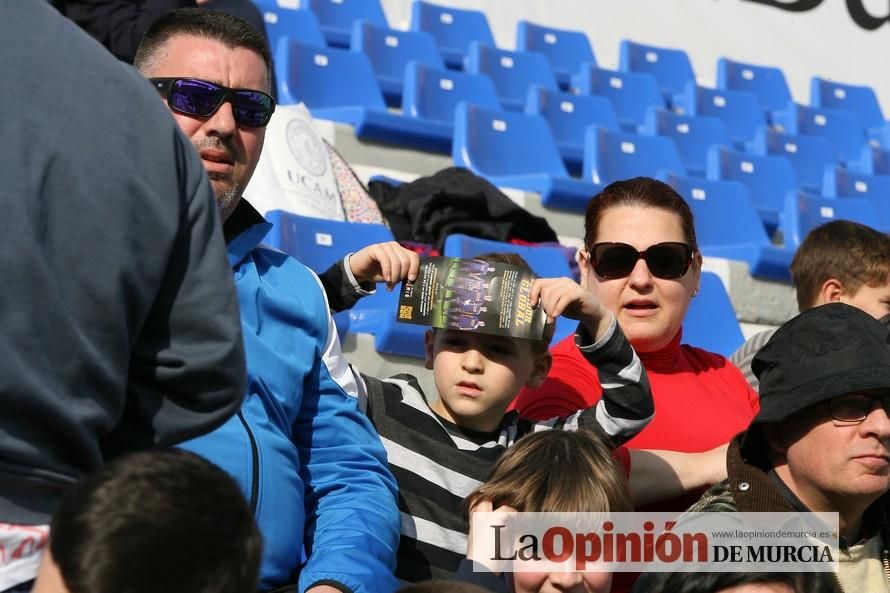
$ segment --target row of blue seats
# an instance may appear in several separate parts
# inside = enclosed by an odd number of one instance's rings
[[[394,240],[391,232],[383,225],[353,223],[311,218],[273,210],[266,217],[274,226],[265,242],[295,257],[317,272],[322,272],[344,255],[374,243]],[[423,326],[396,322],[398,299],[397,291],[378,290],[375,295],[362,299],[352,310],[338,314],[336,320],[341,332],[369,333],[375,335],[375,348],[378,352],[423,357]],[[703,273],[700,293],[692,303],[683,327],[685,341],[729,356],[744,340],[731,303],[720,279],[715,274]],[[515,245],[461,235],[451,235],[445,240],[444,255],[458,257],[473,257],[484,253],[499,252],[517,253],[525,258],[535,273],[544,277],[572,276],[564,249],[556,247]],[[575,332],[576,322],[561,317],[557,322],[554,343]]]
[[[585,63],[597,67],[592,46],[583,32],[545,27],[521,20],[517,25],[517,52],[496,48],[485,13],[439,6],[417,0],[412,6],[411,31],[390,29],[377,0],[304,0],[303,6],[309,10],[282,9],[272,0],[255,0],[265,12],[273,47],[284,34],[307,44],[349,47],[368,56],[391,105],[397,105],[406,63],[413,60],[435,67],[443,66],[484,72],[493,78],[504,107],[521,109],[528,85],[538,84],[547,88],[580,88],[573,79]],[[632,86],[642,108],[629,106],[621,119],[637,126],[647,106],[658,105],[694,112],[710,106],[739,112],[734,118],[748,122],[748,132],[762,123],[773,123],[774,114],[795,110],[785,76],[779,68],[749,64],[722,58],[717,63],[716,89],[695,88],[695,74],[687,54],[681,49],[665,48],[624,40],[619,47],[619,73],[646,75],[622,77],[624,86]],[[855,128],[869,130],[876,141],[885,140],[889,132],[874,91],[870,87],[840,83],[819,77],[812,77],[810,103],[811,108],[849,111],[858,123]],[[800,118],[799,126],[806,126],[810,113],[779,116],[788,131],[790,118]],[[707,91],[721,91],[729,96],[716,99]],[[753,94],[735,96],[732,90]],[[733,139],[741,140],[733,129]]]
[[[813,192],[821,183],[821,171],[832,162],[848,164],[855,170],[861,160],[866,172],[875,155],[861,129],[851,123],[852,115],[847,111],[809,108],[792,104],[788,112],[777,115],[790,137],[775,132],[758,137],[767,122],[750,94],[722,92],[689,85],[691,97],[677,97],[675,103],[683,106],[686,116],[666,110],[653,80],[648,79],[651,105],[641,82],[649,76],[608,71],[590,66],[582,68],[574,78],[577,95],[532,84],[524,98],[525,112],[545,116],[571,173],[580,169],[584,130],[590,125],[671,136],[678,144],[686,169],[692,174],[704,174],[706,148],[712,144],[747,146],[755,153],[783,154],[802,166],[799,184]],[[454,107],[462,99],[488,108],[500,108],[504,102],[489,77],[451,71],[412,61],[405,68],[401,115],[388,111],[370,65],[362,54],[309,46],[282,39],[276,53],[280,98],[283,104],[305,102],[316,116],[352,124],[361,138],[393,142],[425,150],[448,152],[451,144]],[[477,45],[478,61],[482,64],[484,48]],[[879,162],[887,162],[885,150]],[[364,25],[357,22],[356,31]]]

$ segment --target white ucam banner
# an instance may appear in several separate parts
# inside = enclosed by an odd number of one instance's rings
[[[885,117],[890,117],[890,77],[885,75],[885,62],[890,46],[890,3],[885,0],[434,0],[435,4],[485,11],[498,46],[510,49],[515,48],[516,23],[523,19],[542,25],[585,32],[591,41],[598,63],[605,68],[617,68],[620,41],[626,39],[653,45],[684,49],[690,56],[699,84],[714,86],[717,60],[721,57],[780,68],[784,71],[795,101],[809,105],[811,76],[819,76],[845,83],[869,85],[878,93]],[[408,29],[412,3],[408,0],[381,0],[391,26]]]
[[[278,106],[266,130],[264,147],[260,161],[252,178],[243,195],[262,215],[274,209],[300,215],[333,220],[345,220],[345,214],[336,179],[332,170],[327,149],[306,107],[302,104],[294,106]]]

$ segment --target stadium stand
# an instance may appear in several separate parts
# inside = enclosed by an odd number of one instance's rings
[[[317,16],[328,44],[334,47],[349,48],[352,33],[353,23],[359,20],[364,20],[381,27],[388,28],[388,23],[379,0],[301,0],[301,8],[312,10]]]
[[[797,135],[770,130],[764,127],[759,129],[749,147],[751,154],[783,156],[788,159],[794,168],[801,189],[817,195],[821,189],[826,168],[835,164],[835,153],[829,141],[825,137],[808,135]]]
[[[645,121],[640,130],[642,134],[663,136],[673,140],[679,152],[684,167],[690,175],[704,177],[707,166],[707,155],[711,145],[731,146],[732,144],[724,123],[718,118],[703,116],[682,115],[664,109],[650,108],[646,115]]]
[[[774,125],[781,126],[784,131],[794,134],[822,136],[829,140],[835,152],[836,161],[849,161],[859,159],[867,138],[857,116],[851,111],[840,109],[833,109],[807,106],[791,103],[786,110],[773,113]]]
[[[751,92],[713,89],[700,86],[694,83],[688,83],[684,92],[674,96],[673,105],[676,110],[689,115],[715,117],[722,120],[733,143],[740,149],[744,149],[746,143],[752,140],[758,128],[768,123],[756,95]]]
[[[683,93],[689,83],[695,83],[695,75],[690,61],[685,51],[679,49],[658,47],[627,40],[623,40],[620,45],[619,54],[619,70],[625,71],[649,73],[655,77],[658,82],[666,103],[670,105],[674,95]]]
[[[717,63],[716,88],[724,90],[752,91],[757,97],[765,114],[785,109],[792,98],[784,73],[777,67],[758,65],[731,60],[727,58],[720,58]]]
[[[816,107],[822,107],[834,109],[844,109],[855,113],[862,128],[877,128],[883,126],[885,122],[882,111],[874,91],[871,87],[841,83],[816,76],[811,79],[810,105]]]
[[[611,101],[624,130],[635,133],[644,122],[647,110],[651,107],[665,108],[666,105],[656,80],[651,74],[613,71],[598,67],[594,64],[584,63],[571,80],[571,89],[577,93],[604,96]]]
[[[427,2],[416,0],[412,5],[410,30],[428,32],[435,38],[440,51],[448,67],[454,69],[462,69],[465,56],[471,43],[477,42],[494,47],[496,45],[486,15],[480,11],[441,6]]]
[[[488,110],[464,102],[459,104],[456,111],[452,154],[455,165],[465,167],[499,186],[517,188],[540,193],[542,204],[552,207],[583,210],[590,198],[599,191],[601,186],[569,177],[546,120],[540,116]]]
[[[465,61],[464,70],[469,73],[488,76],[494,83],[502,106],[513,111],[520,111],[524,109],[529,88],[535,85],[551,90],[558,91],[558,84],[545,55],[534,52],[517,52],[500,49],[474,41],[470,46]]]
[[[423,32],[401,31],[379,26],[361,19],[353,24],[350,46],[351,51],[365,54],[370,62],[387,105],[397,107],[401,102],[407,63],[412,61],[435,68],[444,69],[445,65],[432,36]]]
[[[548,89],[534,84],[529,90],[525,107],[525,113],[542,116],[547,120],[561,155],[570,173],[580,173],[584,155],[585,134],[588,127],[594,125],[612,131],[620,131],[620,124],[611,102],[604,97],[589,95],[579,95]]]
[[[584,32],[566,30],[538,25],[525,20],[521,20],[517,23],[516,34],[516,47],[518,51],[542,53],[547,57],[559,84],[562,89],[569,89],[572,75],[577,72],[582,63],[596,64],[595,54],[587,36]]]

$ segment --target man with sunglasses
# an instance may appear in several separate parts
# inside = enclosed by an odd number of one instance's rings
[[[187,8],[163,16],[147,31],[133,64],[151,81],[200,155],[216,195],[240,303],[248,373],[247,396],[237,416],[214,432],[183,446],[212,460],[233,475],[245,492],[265,539],[259,589],[319,593],[353,592],[388,593],[399,585],[393,576],[399,521],[395,498],[396,487],[381,442],[358,404],[356,380],[341,353],[337,335],[319,279],[298,261],[259,243],[271,227],[241,195],[260,158],[265,128],[276,106],[270,92],[271,58],[264,37],[244,21],[224,13]]]
[[[809,309],[783,325],[753,359],[753,369],[760,381],[761,409],[747,430],[731,442],[727,455],[728,479],[709,490],[689,511],[792,512],[839,512],[841,547],[838,581],[844,591],[890,591],[890,448],[890,334],[887,327],[862,310],[842,303],[832,303]]]

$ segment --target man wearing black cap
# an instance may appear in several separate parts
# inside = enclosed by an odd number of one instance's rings
[[[841,545],[839,583],[844,591],[890,591],[890,450],[890,333],[885,325],[857,308],[838,302],[807,310],[783,325],[755,357],[752,366],[760,381],[761,410],[747,430],[732,441],[727,454],[728,479],[709,490],[689,511],[792,512],[835,512],[839,514]]]

